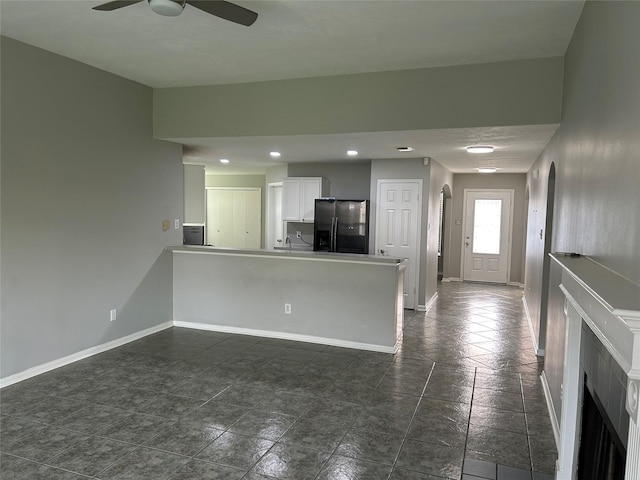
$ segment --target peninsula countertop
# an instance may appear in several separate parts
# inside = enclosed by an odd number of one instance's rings
[[[173,309],[174,325],[183,327],[284,339],[389,353],[394,353],[398,339],[402,336],[404,287],[404,275],[407,263],[404,259],[383,256],[288,250],[225,248],[205,246],[177,246],[168,248],[173,258]]]
[[[354,254],[342,253],[309,251],[305,250],[289,249],[252,249],[230,248],[208,246],[180,245],[166,248],[174,253],[201,254],[216,254],[236,256],[262,256],[288,258],[302,259],[312,261],[324,261],[354,263],[364,263],[385,265],[392,266],[402,266],[406,265],[406,261],[400,258],[377,255]]]

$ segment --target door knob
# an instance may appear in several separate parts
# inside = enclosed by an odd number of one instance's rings
[[[465,242],[465,245],[468,246],[471,244],[469,242]]]

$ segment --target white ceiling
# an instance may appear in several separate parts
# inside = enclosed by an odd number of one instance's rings
[[[98,12],[90,8],[103,2],[91,0],[0,0],[1,34],[153,87],[207,85],[490,62],[564,55],[583,6],[583,0],[432,1],[428,0],[267,0],[234,2],[258,13],[258,20],[250,27],[240,26],[209,15],[188,5],[180,17],[163,17],[152,12],[145,2],[110,12]],[[390,132],[367,134],[278,138],[199,139],[189,144],[187,160],[205,156],[208,162],[217,162],[219,155],[229,156],[235,164],[263,168],[271,162],[263,155],[278,144],[284,155],[281,161],[316,161],[344,159],[344,146],[348,144],[361,151],[361,158],[399,158],[395,147],[409,143],[417,149],[412,156],[430,156],[454,171],[470,171],[468,154],[460,155],[460,148],[475,138],[495,143],[498,149],[493,157],[495,166],[508,161],[511,170],[526,171],[555,131],[556,125],[511,128]]]

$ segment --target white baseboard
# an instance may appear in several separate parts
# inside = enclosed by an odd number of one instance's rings
[[[454,282],[460,282],[464,281],[460,278],[456,277],[445,277],[447,278],[442,278],[441,282],[447,283]]]
[[[0,388],[2,388],[52,370],[86,358],[123,345],[171,327],[174,323],[170,321],[132,334],[103,344],[86,349],[81,351],[28,369],[23,371],[0,379]]]
[[[557,416],[556,416],[552,398],[545,372],[543,371],[540,377],[542,382],[543,390],[548,411],[551,421],[552,428],[557,449],[559,450],[560,440],[560,428]]]
[[[395,353],[395,346],[388,346],[349,341],[331,338],[321,337],[299,334],[246,328],[188,322],[178,321],[174,321],[172,325],[179,327],[228,333],[281,339],[328,345],[346,348],[371,351],[391,354]]]
[[[507,285],[510,286],[514,286],[523,289],[525,285],[519,282],[507,282]]]
[[[431,307],[435,304],[438,297],[438,293],[436,292],[435,292],[426,304],[425,307],[424,311],[427,312],[431,309]]]
[[[522,298],[525,314],[529,328],[530,333],[534,349],[536,356],[545,356],[545,350],[539,348],[538,340],[534,329],[527,302],[525,297],[523,294]]]

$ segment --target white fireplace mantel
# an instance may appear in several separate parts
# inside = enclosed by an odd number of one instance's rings
[[[556,474],[556,480],[575,480],[576,474],[581,415],[583,376],[580,365],[582,321],[586,323],[625,372],[628,378],[627,387],[626,409],[630,416],[625,476],[625,480],[640,480],[640,417],[639,413],[640,381],[640,286],[603,266],[588,257],[563,254],[551,254],[551,258],[563,268],[560,288],[565,296],[566,330],[563,381],[563,395],[558,443],[559,455]]]

